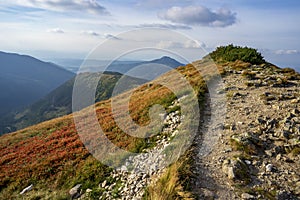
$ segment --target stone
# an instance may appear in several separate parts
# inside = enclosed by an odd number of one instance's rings
[[[300,114],[300,111],[297,109],[293,109],[291,113],[294,115],[295,115],[295,116]]]
[[[244,180],[249,178],[249,173],[247,165],[240,159],[238,158],[234,160],[224,160],[222,167],[222,170],[227,176],[230,180]]]
[[[93,191],[93,190],[88,188],[87,190],[86,188],[86,193],[89,193]]]
[[[227,174],[228,178],[232,180],[236,178],[235,171],[234,173],[234,168],[231,166],[229,167],[228,168]]]
[[[280,154],[279,153],[276,157],[276,161],[279,161],[281,159],[282,155]]]
[[[107,183],[106,179],[101,185],[102,188],[106,188],[105,187]]]
[[[247,165],[251,165],[251,161],[247,160],[245,160],[245,162]]]
[[[291,102],[292,104],[296,104],[300,102],[299,101],[298,99],[292,99]]]
[[[291,132],[284,130],[283,129],[282,136],[283,138],[288,139],[289,139],[289,138],[291,134]]]
[[[32,190],[33,188],[33,184],[30,185],[22,190],[20,193],[20,195],[21,195]]]
[[[81,195],[80,189],[82,185],[83,184],[77,184],[77,185],[73,187],[73,188],[69,190],[69,193],[72,199],[75,199],[80,197]]]
[[[273,155],[272,150],[265,150],[265,154],[269,156],[270,157],[274,156]]]
[[[252,200],[250,199],[255,199],[255,197],[254,196],[247,193],[242,193],[241,198],[243,199],[247,199]]]
[[[257,120],[258,123],[261,124],[265,124],[266,122],[263,118],[259,117]]]
[[[205,188],[202,188],[201,190],[203,195],[205,199],[214,199],[215,197],[214,191],[213,193],[212,191]]]
[[[272,172],[274,166],[271,164],[267,164],[269,165],[266,165],[265,170],[266,168],[266,172]]]

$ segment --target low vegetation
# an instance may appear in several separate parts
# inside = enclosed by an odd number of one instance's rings
[[[59,118],[36,125],[17,132],[1,136],[0,145],[0,199],[23,199],[24,197],[28,199],[68,199],[68,190],[77,184],[82,183],[82,189],[91,188],[93,191],[90,195],[92,199],[97,199],[104,191],[99,189],[98,185],[105,180],[110,181],[114,180],[108,175],[112,169],[102,164],[91,155],[84,146],[79,137],[71,114],[63,117]],[[133,94],[130,100],[130,114],[133,120],[140,125],[145,125],[149,123],[149,117],[148,113],[151,106],[155,104],[159,104],[167,108],[172,102],[176,98],[172,91],[161,85],[154,82],[153,83],[144,85],[134,90]],[[149,147],[145,140],[132,137],[123,132],[116,124],[112,115],[111,100],[98,102],[95,106],[99,122],[107,138],[117,146],[124,149],[135,152],[140,152],[145,148]],[[187,66],[178,68],[176,71],[184,75],[201,98],[202,93],[206,91],[205,83],[198,71],[192,64]],[[164,183],[168,185],[172,184],[179,185],[178,181],[181,181],[181,175],[179,164],[175,163],[173,167],[169,168],[170,172]],[[23,196],[19,195],[20,191],[31,184],[35,185],[33,191]],[[159,79],[163,80],[175,81],[173,75],[174,71],[166,74]],[[172,108],[166,112],[172,112]],[[172,193],[175,191],[171,190],[168,192]],[[92,132],[97,130],[88,130]]]
[[[231,45],[217,47],[217,49],[209,54],[209,55],[214,61],[221,62],[232,62],[241,61],[246,63],[257,64],[261,64],[265,63],[265,61],[262,55],[255,49],[247,47],[235,46],[233,44],[229,44]]]

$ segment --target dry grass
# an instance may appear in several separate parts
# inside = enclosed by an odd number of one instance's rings
[[[168,168],[166,170],[154,185],[149,186],[146,198],[150,200],[166,200],[187,199],[193,199],[191,193],[185,190],[184,186],[181,179],[180,178],[180,172],[186,163],[182,162],[183,161],[178,161],[172,165]]]

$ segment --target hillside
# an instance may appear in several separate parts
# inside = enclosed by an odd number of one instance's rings
[[[30,106],[22,106],[21,108],[15,107],[13,111],[1,116],[0,119],[0,135],[2,134],[16,131],[31,125],[65,115],[70,114],[72,107],[72,91],[75,78],[73,78],[64,83],[57,88],[56,88],[48,94],[40,99],[36,99]],[[170,70],[168,69],[159,69],[159,67],[153,67],[153,64],[160,64],[172,68],[184,65],[173,59],[164,55],[164,57],[158,59],[147,61],[115,61],[105,71],[101,79],[101,84],[98,85],[96,97],[96,102],[107,99],[110,97],[116,83],[122,76],[120,72],[124,73],[140,65],[148,67],[148,73],[142,71],[138,71],[135,73],[129,74],[133,78],[127,77],[128,85],[138,85],[145,82],[144,79],[153,79],[153,77],[147,77],[147,74],[154,76],[158,76],[163,73]],[[95,69],[99,70],[99,61],[93,61],[86,65],[93,63],[94,67],[87,67],[84,69],[92,72],[83,72],[78,76],[84,76],[88,86],[89,81],[91,82],[100,76],[101,72],[93,72]],[[28,96],[27,90],[23,90],[23,96]],[[11,81],[9,75],[6,79]]]
[[[148,114],[151,105],[160,104],[166,109],[161,130],[154,130],[155,134],[145,139],[130,136],[121,130],[112,114],[111,102],[116,101],[117,109],[124,110],[123,100],[130,91],[85,109],[74,115],[79,124],[75,126],[73,116],[69,115],[42,123],[17,132],[1,136],[0,141],[0,199],[67,199],[71,198],[91,199],[174,199],[299,199],[300,191],[300,176],[299,171],[300,165],[299,120],[300,110],[299,106],[300,100],[299,91],[300,75],[291,69],[281,69],[269,63],[256,64],[239,61],[226,61],[222,59],[217,62],[218,71],[214,71],[214,65],[207,57],[201,60],[169,72],[151,82],[134,89],[129,104],[130,117],[139,125],[148,125],[150,118]],[[106,166],[97,160],[86,150],[108,145],[103,138],[108,138],[115,146],[134,152],[145,152],[136,156],[122,157],[126,161],[115,169]],[[188,137],[185,124],[188,120],[194,128],[201,124],[191,146],[177,161],[165,168],[161,161],[168,160],[160,152],[167,153],[182,146]],[[191,98],[176,76],[177,72],[183,74],[192,86],[200,103],[200,120],[190,118],[197,109],[187,109],[191,112],[183,115],[184,106],[192,106]],[[96,109],[98,121],[104,132],[103,136],[99,133],[91,118],[88,117],[89,111]],[[162,82],[177,83],[181,95],[176,96],[167,88],[161,85]],[[111,155],[107,161],[118,160],[111,152],[114,148],[99,152],[96,156]],[[32,183],[32,189],[24,194],[19,193]],[[225,101],[220,102],[215,99],[218,95],[225,96]],[[216,82],[218,72],[222,73],[222,82]],[[122,121],[125,128],[133,129],[132,125]],[[82,137],[78,131],[83,128],[87,137]],[[124,169],[141,169],[141,172],[134,171],[130,173]],[[180,147],[171,157],[182,151]],[[217,91],[210,91],[212,84]],[[249,48],[246,52],[254,50]],[[120,111],[121,121],[123,115]],[[87,144],[85,148],[82,141]],[[226,106],[227,112],[223,112]]]
[[[36,185],[34,194],[31,198],[35,197],[55,199],[60,198],[67,198],[67,191],[76,184],[81,183],[83,188],[94,188],[93,195],[100,196],[103,192],[103,188],[96,189],[99,183],[105,180],[111,184],[114,178],[109,177],[110,169],[100,163],[92,157],[84,147],[77,134],[71,114],[64,117],[55,119],[20,131],[2,136],[0,141],[1,157],[0,165],[1,171],[0,179],[1,181],[1,198],[7,199],[16,198],[23,198],[17,194],[25,186],[32,184]],[[168,108],[174,99],[174,95],[164,87],[153,83],[151,86],[145,85],[136,90],[133,100],[130,103],[132,111],[132,117],[142,124],[147,123],[148,119],[146,107],[158,103],[164,105],[170,112],[174,112],[174,108]],[[103,101],[96,104],[96,110],[100,124],[102,125],[106,135],[114,144],[125,149],[129,149],[134,152],[138,152],[150,145],[146,143],[144,139],[138,139],[127,135],[117,128],[112,118],[110,101]],[[201,84],[205,88],[193,66],[179,68],[178,70],[187,75],[199,92]],[[163,77],[163,79],[172,80],[172,71]]]
[[[76,75],[54,64],[41,61],[30,56],[14,54],[10,53],[0,52],[0,60],[1,64],[0,75],[0,90],[2,91],[0,95],[0,114],[2,115],[10,111],[18,109],[28,105],[36,101],[54,89]]]
[[[18,130],[38,123],[69,114],[72,112],[72,95],[75,78],[72,78],[60,86],[38,101],[22,110],[17,112],[13,112],[6,115],[0,118],[0,127],[4,127],[0,130],[0,134]],[[98,84],[95,101],[98,102],[110,98],[112,94],[114,86],[123,75],[119,73],[114,72],[96,73],[87,73],[89,72],[77,75],[81,77],[86,81],[86,85],[90,86],[88,83],[97,79],[101,76],[101,83]],[[128,84],[135,85],[139,85],[145,82],[145,80],[134,78],[127,77]]]

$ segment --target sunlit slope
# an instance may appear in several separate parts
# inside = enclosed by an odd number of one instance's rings
[[[110,179],[106,176],[111,169],[103,165],[92,157],[82,143],[77,133],[74,123],[72,115],[68,115],[63,117],[42,123],[11,134],[1,136],[0,141],[0,198],[3,199],[21,198],[18,194],[23,188],[34,183],[34,191],[29,194],[31,195],[49,199],[67,198],[67,191],[77,183],[83,183],[83,189],[90,188],[97,188],[98,184],[105,179]],[[156,83],[156,81],[152,81],[133,90],[129,105],[130,115],[135,122],[140,125],[146,125],[150,122],[148,112],[151,105],[158,104],[163,105],[166,109],[176,98],[173,92],[168,88]],[[139,139],[131,136],[125,133],[118,127],[113,118],[110,99],[95,104],[95,108],[98,118],[99,123],[107,138],[120,148],[138,152],[150,145],[143,139]],[[183,66],[160,77],[159,79],[168,82],[176,82],[174,73],[181,73],[189,82],[199,97],[203,94],[206,89],[205,83],[198,69],[210,68],[207,63],[203,63],[197,62],[198,70],[192,65]],[[97,196],[104,192],[96,189],[92,191]],[[113,98],[123,100],[119,96]],[[171,108],[166,111],[171,112]]]

